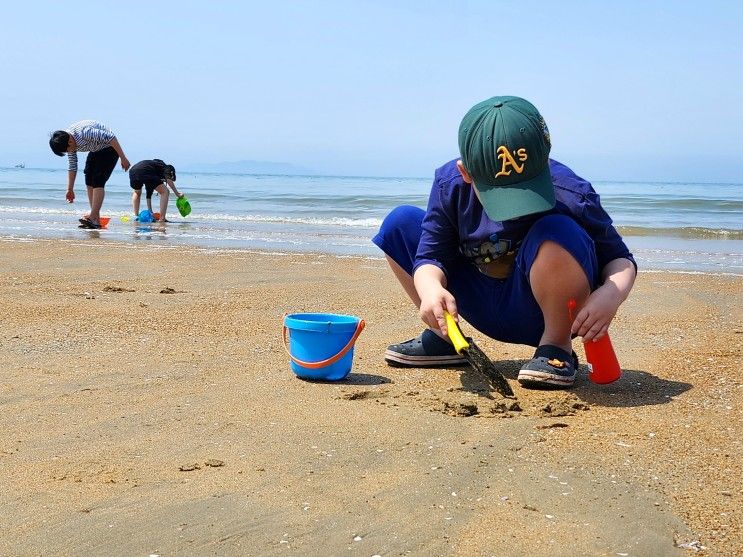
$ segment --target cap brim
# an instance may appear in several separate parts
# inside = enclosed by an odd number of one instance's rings
[[[485,184],[475,184],[481,202],[488,217],[494,221],[503,221],[531,214],[543,212],[550,210],[555,206],[555,193],[548,165],[540,174],[530,180],[506,186],[493,186]]]

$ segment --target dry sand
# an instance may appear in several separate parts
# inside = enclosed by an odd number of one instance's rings
[[[489,398],[482,379],[469,369],[413,370],[387,367],[381,358],[385,345],[417,335],[422,325],[381,260],[253,253],[214,253],[182,248],[166,250],[105,242],[92,233],[89,241],[0,242],[2,321],[0,344],[0,555],[549,555],[742,555],[741,361],[743,277],[644,272],[614,323],[611,336],[625,371],[621,380],[607,387],[590,384],[582,367],[576,387],[568,392],[527,391],[514,380],[519,365],[532,349],[487,340],[464,325],[509,378],[522,410],[506,410],[497,394]],[[292,376],[280,337],[283,313],[307,311],[361,315],[368,323],[356,346],[352,375],[341,383],[310,383]]]

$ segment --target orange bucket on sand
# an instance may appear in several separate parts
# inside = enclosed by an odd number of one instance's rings
[[[101,216],[100,218],[99,216],[99,222],[101,226],[101,228],[106,228],[110,221],[110,217],[105,217]]]

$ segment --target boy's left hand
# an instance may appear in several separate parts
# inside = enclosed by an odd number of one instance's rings
[[[622,301],[621,297],[616,289],[610,284],[605,284],[592,293],[576,316],[572,324],[571,333],[582,337],[584,342],[600,339],[604,336]]]
[[[124,171],[128,171],[128,170],[130,167],[130,163],[128,159],[124,156],[125,157],[121,157],[121,166]]]

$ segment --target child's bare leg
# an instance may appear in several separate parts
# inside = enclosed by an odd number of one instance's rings
[[[100,216],[100,210],[102,206],[105,195],[105,189],[101,187],[96,188],[88,187],[89,200],[91,204],[91,210],[89,218],[91,222],[98,223]]]
[[[86,189],[89,202],[90,210],[82,216],[84,218],[89,220],[92,212],[93,202],[93,188],[89,186],[86,186]]]
[[[134,214],[136,215],[140,214],[139,213],[141,197],[141,190],[133,190],[132,197],[132,205]]]
[[[420,306],[421,302],[414,285],[413,277],[410,275],[398,264],[390,257],[386,256],[387,261],[395,276],[402,286],[408,296],[418,309]]]
[[[155,189],[160,195],[160,221],[165,222],[166,220],[166,214],[169,198],[169,191],[166,187],[161,184]]]
[[[532,291],[543,313],[545,325],[545,330],[539,342],[540,346],[548,344],[559,347],[569,353],[571,352],[571,322],[568,311],[568,302],[571,298],[576,300],[578,307],[581,307],[590,294],[590,286],[584,270],[568,251],[555,242],[545,241],[539,249],[529,274]]]
[[[415,304],[416,308],[420,308],[421,300],[415,288],[413,277],[410,275],[398,264],[390,257],[386,255],[387,261],[395,276],[412,302]],[[443,336],[440,330],[436,329],[430,329],[435,333],[449,342],[449,338]]]

